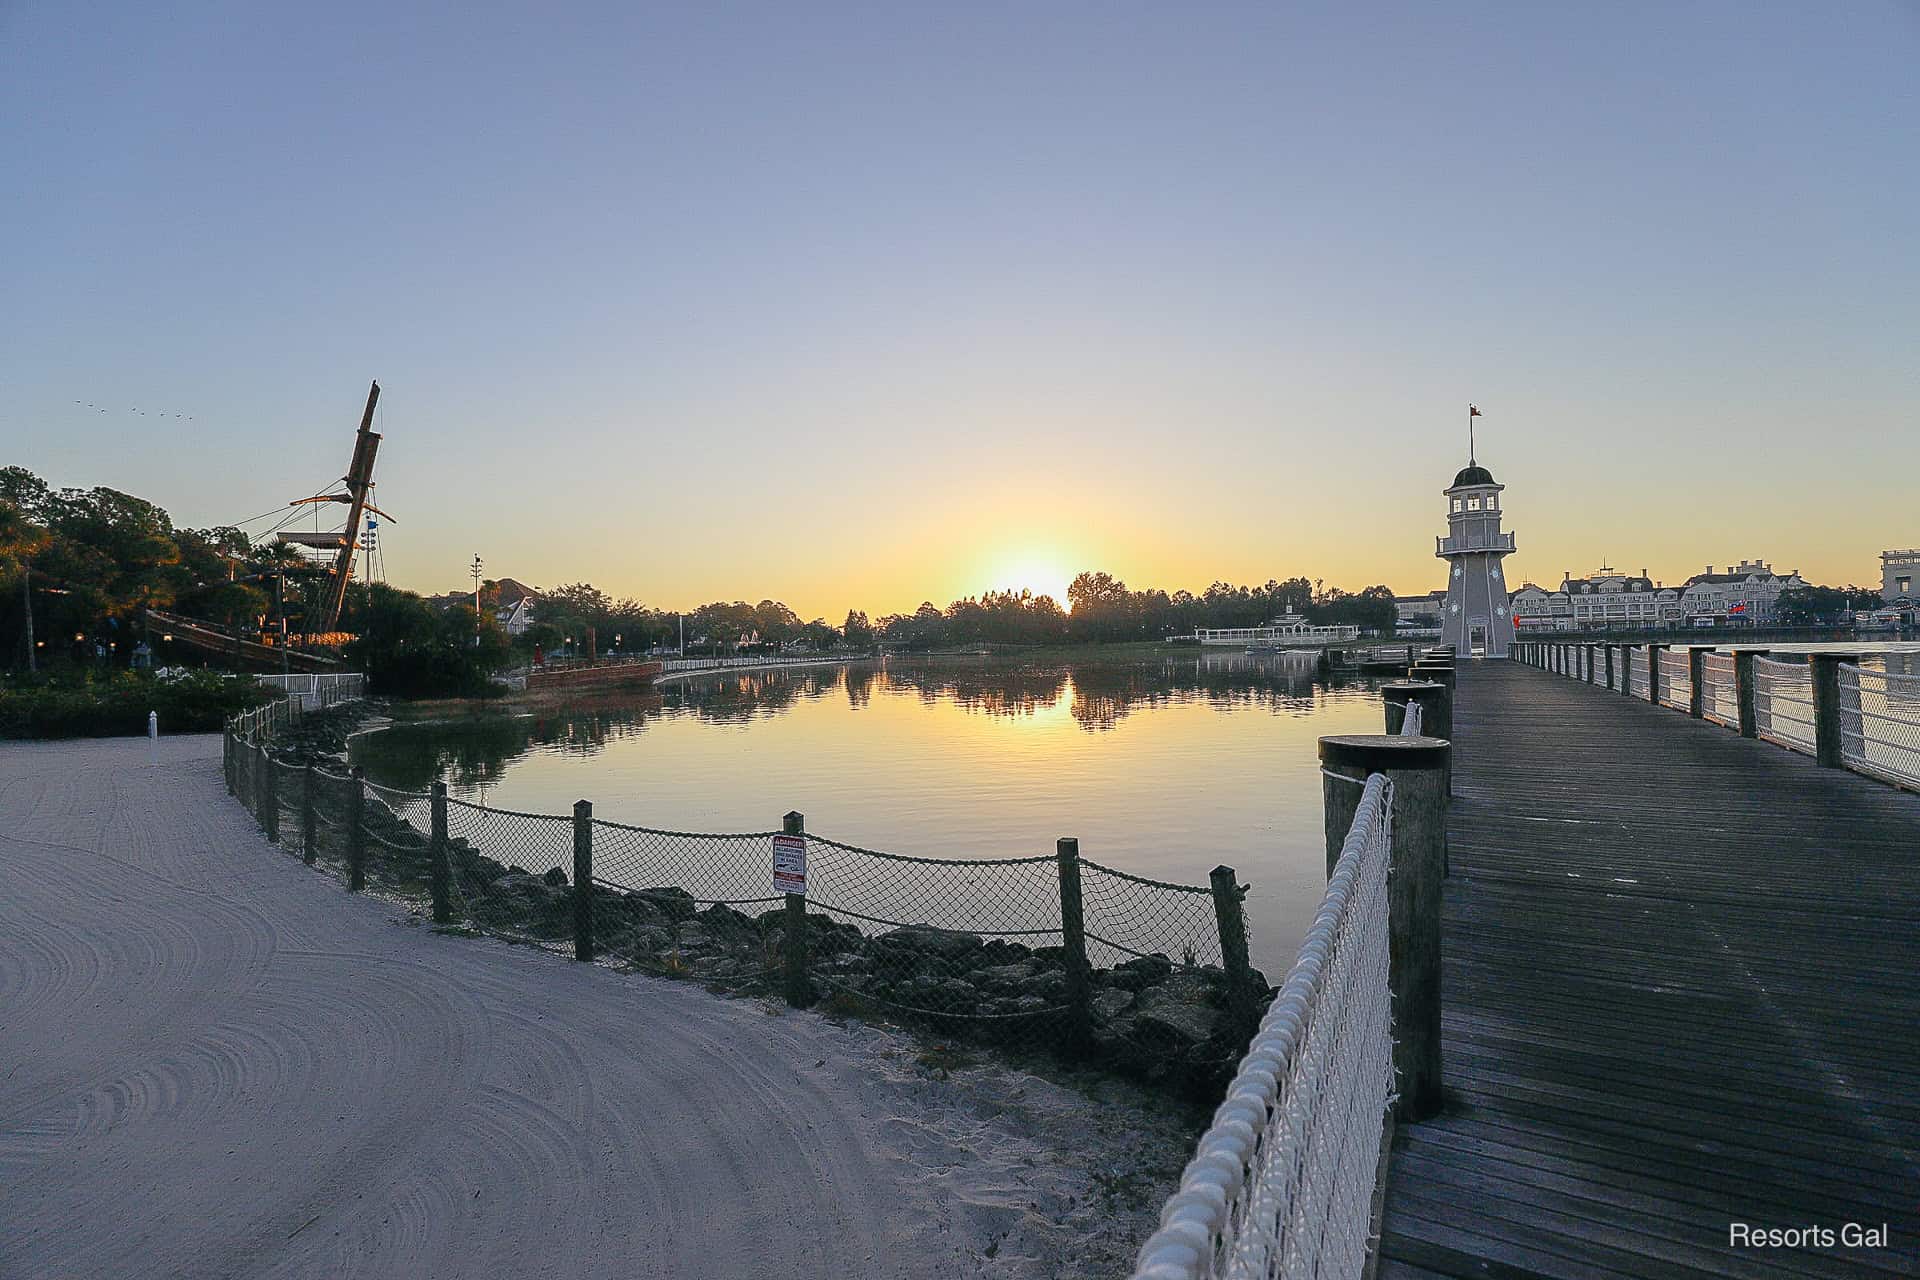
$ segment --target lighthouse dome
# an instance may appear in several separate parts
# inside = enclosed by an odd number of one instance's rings
[[[1457,473],[1452,487],[1456,488],[1473,485],[1491,485],[1495,483],[1494,478],[1488,470],[1478,465],[1470,465]]]

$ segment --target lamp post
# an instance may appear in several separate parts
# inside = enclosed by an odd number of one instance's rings
[[[476,553],[468,570],[473,581],[475,621],[474,647],[478,648],[480,644],[481,632],[480,612],[481,608],[480,592],[483,563],[481,556]]]

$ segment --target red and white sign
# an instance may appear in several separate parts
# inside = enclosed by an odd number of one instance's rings
[[[773,835],[773,887],[777,893],[805,895],[806,891],[806,843],[804,835]]]

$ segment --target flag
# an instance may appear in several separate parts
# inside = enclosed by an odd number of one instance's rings
[[[1469,409],[1470,417],[1474,417],[1483,416],[1479,410],[1474,406],[1470,404]]]
[[[1730,614],[1737,613],[1744,613],[1747,607],[1745,603],[1737,603],[1730,606],[1728,611]]]

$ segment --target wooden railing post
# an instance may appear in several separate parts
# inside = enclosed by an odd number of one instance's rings
[[[596,957],[592,908],[594,887],[592,862],[593,828],[591,802],[583,799],[576,802],[573,808],[573,918],[575,959],[589,963]]]
[[[1091,975],[1085,945],[1083,901],[1077,838],[1060,838],[1055,845],[1060,896],[1062,941],[1066,970],[1068,1011],[1066,1040],[1068,1051],[1074,1054],[1084,1053],[1090,1043],[1091,1021],[1090,1013]]]
[[[1250,962],[1243,907],[1244,893],[1233,868],[1221,864],[1210,872],[1210,883],[1215,911],[1226,983],[1227,1014],[1234,1028],[1233,1043],[1237,1054],[1251,1038],[1260,1020],[1258,1000],[1263,993],[1255,990]]]
[[[1858,655],[1820,652],[1807,655],[1811,669],[1816,762],[1823,767],[1844,768],[1841,691],[1838,672],[1842,663],[1858,663]]]
[[[277,844],[280,840],[277,767],[263,745],[257,749],[261,775],[261,800],[260,817],[268,842]]]
[[[235,756],[235,740],[231,720],[223,725],[223,773],[228,794],[233,795],[236,789],[234,764]]]
[[[1606,686],[1610,689],[1615,688],[1616,656],[1616,645],[1609,643],[1603,646],[1605,666]]]
[[[1649,703],[1657,705],[1661,699],[1661,676],[1659,656],[1660,652],[1665,646],[1649,642],[1645,647],[1646,652],[1648,692],[1647,699]]]
[[[790,1007],[805,1007],[811,1003],[813,993],[808,974],[809,950],[806,912],[807,896],[801,893],[786,893],[784,897],[784,932],[783,953],[785,1000]],[[804,816],[796,810],[783,815],[782,834],[804,837]]]
[[[361,767],[355,766],[351,769],[347,790],[348,811],[346,816],[347,828],[348,887],[351,892],[363,892],[365,884],[365,867],[366,841],[364,819],[365,797],[364,771]]]
[[[432,919],[439,924],[450,923],[453,919],[451,900],[451,881],[448,845],[448,821],[447,788],[444,781],[435,781],[431,787],[430,881]]]
[[[1442,1079],[1441,1014],[1441,904],[1448,802],[1442,781],[1450,744],[1432,737],[1354,735],[1321,737],[1318,750],[1330,800],[1338,790],[1354,794],[1347,801],[1347,827],[1367,776],[1384,772],[1393,784],[1391,853],[1388,877],[1389,915],[1389,976],[1394,1034],[1393,1057],[1397,1086],[1396,1119],[1408,1123],[1428,1118],[1440,1111]],[[1332,812],[1327,823],[1329,866],[1338,863]]]
[[[1698,719],[1704,718],[1704,701],[1703,694],[1704,672],[1704,658],[1711,646],[1690,645],[1687,650],[1690,688],[1689,706],[1688,710],[1690,717]]]
[[[301,796],[301,837],[303,862],[310,866],[315,863],[317,854],[316,845],[317,828],[315,802],[315,786],[316,768],[310,761],[303,766]]]
[[[1755,658],[1765,656],[1771,651],[1762,649],[1736,649],[1733,654],[1736,691],[1738,730],[1741,737],[1757,738],[1757,723],[1755,669]]]

